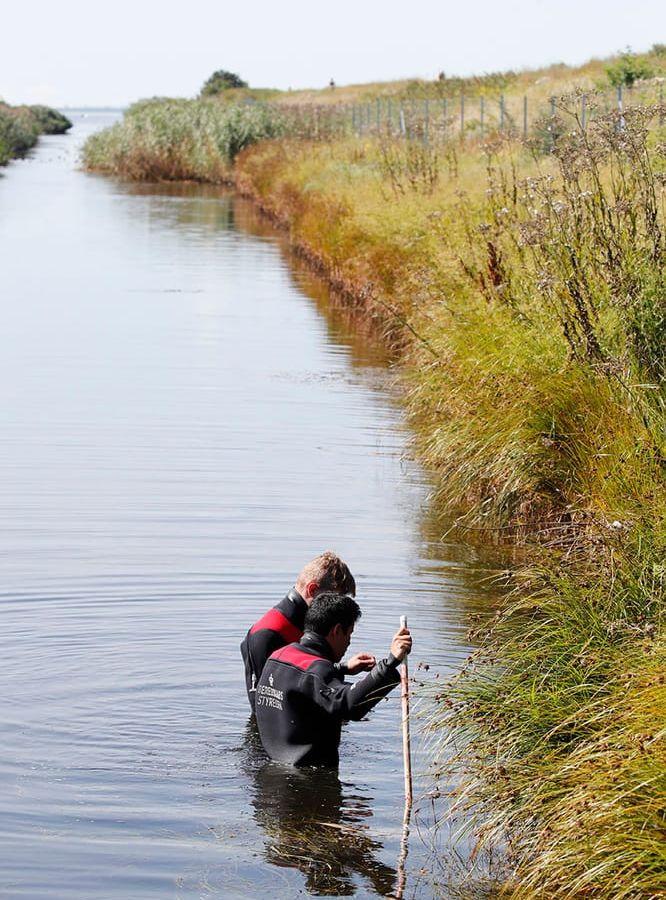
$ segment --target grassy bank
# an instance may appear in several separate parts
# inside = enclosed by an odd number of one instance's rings
[[[64,116],[56,110],[43,106],[25,106],[13,107],[0,102],[0,165],[6,164],[10,159],[23,155],[36,144],[40,134],[56,134],[65,133],[73,124]]]
[[[249,149],[237,160],[237,184],[289,227],[294,240],[402,345],[410,408],[422,457],[439,476],[441,504],[458,513],[463,530],[491,529],[528,543],[529,566],[511,575],[513,587],[497,621],[480,632],[481,650],[451,687],[436,693],[432,732],[441,735],[439,782],[450,785],[451,768],[457,770],[456,809],[476,822],[479,846],[508,845],[507,896],[657,897],[665,891],[666,697],[662,611],[666,541],[663,465],[666,292],[664,277],[663,156],[650,114],[637,110],[631,118],[599,121],[585,136],[564,130],[555,153],[545,158],[508,143],[460,153],[372,141],[314,145],[281,142]]]
[[[372,318],[400,354],[419,454],[437,476],[439,500],[469,535],[492,532],[524,546],[526,565],[508,575],[508,599],[492,623],[481,626],[481,650],[452,684],[434,694],[433,738],[439,741],[441,795],[474,822],[479,844],[506,847],[505,893],[517,897],[657,897],[665,893],[666,694],[662,613],[666,548],[664,469],[666,306],[663,110],[638,108],[596,117],[584,131],[565,100],[528,147],[495,134],[485,143],[443,144],[378,135],[360,139],[308,131],[314,125],[269,106],[220,110],[204,101],[136,107],[124,124],[95,138],[86,149],[87,165],[135,178],[232,179],[290,232],[293,241],[362,316]]]

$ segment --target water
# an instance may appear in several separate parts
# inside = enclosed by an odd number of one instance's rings
[[[387,384],[387,361],[372,340],[354,333],[330,305],[324,289],[288,257],[282,241],[246,203],[218,189],[192,186],[132,186],[76,170],[77,145],[112,115],[78,115],[70,136],[44,138],[33,156],[8,168],[0,179],[2,486],[1,510],[0,896],[41,898],[383,896],[395,889],[403,790],[397,693],[365,722],[345,728],[339,775],[286,771],[265,761],[249,723],[238,645],[249,624],[287,592],[303,562],[330,546],[348,560],[357,579],[363,612],[352,647],[384,654],[401,613],[409,615],[418,659],[448,673],[464,660],[476,555],[464,547],[441,543],[427,516],[427,482],[418,467],[406,460],[404,422]],[[430,896],[420,870],[428,861],[428,842],[412,835],[405,896]]]

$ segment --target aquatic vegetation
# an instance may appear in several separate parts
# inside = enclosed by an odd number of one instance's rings
[[[20,156],[28,151],[36,144],[40,134],[56,134],[65,132],[73,125],[66,117],[57,111],[45,106],[27,106],[13,107],[0,102],[0,165],[4,164],[14,157]]]
[[[64,115],[58,111],[49,107],[41,105],[34,105],[29,107],[30,112],[37,119],[41,134],[62,134],[67,132],[72,126],[72,122]]]
[[[223,105],[212,99],[194,101],[153,99],[135,104],[128,110],[122,121],[90,138],[83,150],[84,164],[89,168],[138,180],[186,180],[224,182],[231,178],[231,163],[243,148],[260,140],[278,137],[284,129],[282,116],[268,105],[259,103],[236,106]]]

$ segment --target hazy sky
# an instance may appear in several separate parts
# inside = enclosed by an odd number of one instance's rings
[[[107,6],[82,0],[40,0],[12,3],[7,0],[1,13],[0,96],[11,103],[45,102],[54,105],[123,105],[137,98],[156,95],[193,96],[213,70],[223,68],[238,72],[253,86],[295,87],[324,86],[332,76],[340,84],[413,76],[434,77],[442,69],[451,75],[535,66],[558,61],[576,63],[630,46],[638,50],[666,40],[666,2],[659,0],[444,0],[382,0],[309,0],[215,0],[116,0]]]

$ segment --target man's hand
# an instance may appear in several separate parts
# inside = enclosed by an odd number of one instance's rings
[[[354,675],[364,671],[370,671],[376,664],[376,660],[373,655],[366,653],[358,653],[350,658],[346,664],[348,673]]]
[[[401,627],[396,633],[393,638],[390,649],[391,654],[399,661],[403,661],[407,654],[411,651],[412,645],[412,640],[410,632],[407,627]]]

